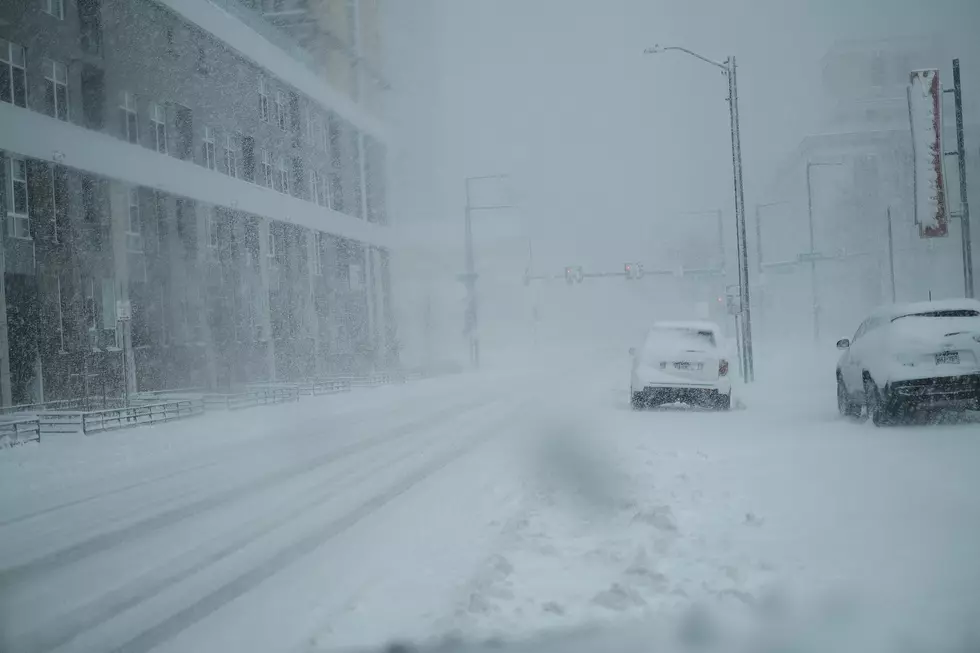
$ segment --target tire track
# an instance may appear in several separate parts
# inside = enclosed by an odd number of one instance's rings
[[[327,541],[339,535],[365,518],[484,443],[497,433],[499,427],[512,419],[512,413],[505,417],[495,420],[493,426],[480,429],[477,435],[471,437],[460,447],[423,465],[420,469],[365,502],[344,516],[330,522],[290,544],[265,561],[210,592],[195,602],[113,650],[113,653],[144,653],[164,643],[273,576],[289,565],[310,554]],[[515,413],[530,402],[520,402],[515,409]]]
[[[209,567],[233,555],[260,538],[318,508],[344,490],[354,487],[401,460],[416,447],[408,449],[403,448],[394,455],[349,468],[309,489],[300,504],[290,499],[281,502],[289,507],[285,512],[271,511],[273,516],[264,523],[251,522],[236,528],[232,541],[210,552],[189,566],[176,572],[170,568],[153,570],[110,592],[93,602],[56,617],[52,625],[46,624],[9,642],[10,650],[22,653],[42,653],[62,646],[81,634],[90,630]],[[190,557],[211,545],[220,535],[181,556]],[[448,435],[442,433],[426,440],[423,447],[445,440]],[[438,430],[443,431],[472,413],[463,413]],[[483,405],[483,410],[490,410],[499,405],[499,401]],[[406,436],[402,433],[399,440]]]
[[[229,461],[227,450],[241,450],[240,455],[231,458],[243,458],[255,454],[254,450],[246,450],[243,446],[257,440],[266,440],[266,437],[260,436],[244,442],[230,442],[218,445],[208,450],[210,461],[179,468],[161,475],[144,479],[119,487],[94,493],[86,496],[6,519],[0,521],[1,528],[65,509],[75,507],[86,503],[175,478],[186,474],[216,466]],[[275,440],[276,444],[284,444],[323,435],[323,417],[303,421],[298,427],[305,430]],[[364,416],[358,411],[346,414],[347,419],[329,424],[332,430],[345,429],[355,424]],[[466,407],[471,402],[461,402],[456,407]]]
[[[193,517],[223,505],[247,499],[276,485],[300,475],[307,474],[335,461],[385,443],[392,438],[432,425],[433,420],[440,421],[451,417],[460,411],[468,412],[486,404],[486,397],[458,406],[453,406],[422,418],[405,423],[369,438],[343,446],[305,461],[298,465],[289,466],[221,491],[208,497],[155,515],[120,528],[104,532],[62,549],[43,555],[28,562],[0,570],[0,594],[35,577],[52,572],[125,542],[144,537],[177,522]]]

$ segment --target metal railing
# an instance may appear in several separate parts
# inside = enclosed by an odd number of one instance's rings
[[[264,405],[270,405],[294,401],[298,401],[300,394],[297,387],[293,385],[281,385],[283,386],[255,387],[239,393],[211,393],[203,395],[203,402],[206,410],[234,410]]]
[[[203,414],[205,406],[203,400],[187,398],[116,408],[88,411],[59,411],[38,413],[39,431],[44,434],[62,434],[79,432],[89,434],[131,427],[172,421]]]
[[[38,418],[25,418],[6,421],[0,421],[0,441],[4,441],[10,445],[17,445],[32,441],[40,441],[40,427]]]

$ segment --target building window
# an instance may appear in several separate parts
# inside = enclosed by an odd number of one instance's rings
[[[238,168],[237,153],[235,149],[233,135],[227,132],[224,137],[224,148],[225,173],[229,176],[238,178]]]
[[[259,99],[260,119],[265,122],[270,122],[270,115],[269,98],[267,84],[265,78],[260,78],[259,83]]]
[[[167,28],[165,33],[166,41],[166,49],[169,56],[173,58],[177,58],[176,40],[175,33],[173,28]]]
[[[80,78],[83,123],[85,127],[101,131],[104,125],[105,91],[104,75],[103,71],[93,66],[85,64],[82,68]]]
[[[202,75],[209,75],[210,69],[207,59],[206,51],[204,46],[198,46],[197,53],[197,72]]]
[[[260,165],[260,171],[259,184],[267,187],[272,187],[272,170],[271,157],[268,151],[263,149],[261,150]]]
[[[314,272],[317,276],[321,276],[323,272],[321,244],[321,232],[315,232],[313,245],[314,249],[313,256],[313,264]]]
[[[187,160],[192,159],[193,151],[192,147],[193,143],[193,121],[191,109],[177,104],[175,125],[178,138],[177,143],[177,156],[182,159]]]
[[[135,97],[128,92],[123,91],[121,95],[121,100],[120,109],[122,134],[127,141],[131,143],[138,143],[138,117]]]
[[[285,92],[281,91],[277,91],[275,105],[275,120],[280,130],[286,131],[286,125],[285,98]]]
[[[26,52],[25,48],[16,44],[0,39],[0,100],[18,106],[26,108]]]
[[[59,242],[58,226],[59,204],[59,196],[61,195],[56,171],[56,166],[53,165],[49,166],[50,177],[51,207],[52,239],[55,244]]]
[[[321,206],[329,206],[325,179],[324,175],[316,170],[312,170],[310,176],[310,183],[311,201]]]
[[[289,176],[285,158],[280,156],[277,160],[275,183],[276,187],[275,189],[284,194],[289,194]]]
[[[166,154],[168,150],[167,145],[166,113],[164,106],[159,104],[155,103],[150,106],[150,116],[153,127],[154,139],[154,144],[156,151]]]
[[[127,234],[127,250],[134,252],[142,252],[143,248],[141,232],[141,218],[138,188],[131,188],[129,192]]]
[[[46,83],[45,87],[47,114],[63,121],[68,121],[67,67],[62,63],[46,59],[43,63]]]
[[[79,41],[82,48],[88,52],[98,54],[101,50],[102,39],[101,20],[101,0],[77,0],[80,37]]]
[[[64,0],[41,0],[42,8],[43,12],[53,16],[62,21],[64,17]]]
[[[83,217],[86,222],[93,223],[99,221],[99,209],[97,197],[95,181],[90,177],[87,176],[82,179],[81,187],[82,191],[82,199]]]
[[[243,178],[250,182],[255,182],[255,171],[254,138],[250,136],[242,136],[242,152]]]
[[[270,225],[268,233],[268,253],[267,253],[269,268],[274,270],[277,266],[278,248],[277,249],[278,240],[272,226]]]
[[[219,239],[219,222],[216,207],[211,206],[206,215],[207,221],[207,240],[208,247],[213,249],[218,247]]]
[[[212,170],[216,169],[215,141],[214,130],[211,128],[206,126],[204,132],[203,150],[205,167]]]
[[[62,285],[60,273],[56,278],[57,303],[58,321],[58,327],[60,343],[59,352],[65,352],[65,335],[63,309]]]
[[[330,208],[344,213],[345,205],[343,194],[343,183],[341,174],[343,166],[341,147],[342,141],[342,133],[339,119],[332,113],[328,119],[328,138],[330,165],[329,177],[330,191]]]
[[[7,214],[8,235],[15,238],[30,238],[29,201],[27,178],[27,164],[25,159],[12,157],[8,159],[9,173],[7,177],[9,181],[7,191],[8,201]]]

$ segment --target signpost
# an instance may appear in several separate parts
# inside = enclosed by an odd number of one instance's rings
[[[131,321],[132,317],[132,306],[130,301],[126,300],[116,300],[116,315],[117,323],[122,333],[123,374],[124,380],[124,389],[125,405],[128,409],[130,403],[129,396],[128,341],[125,328],[126,323]]]

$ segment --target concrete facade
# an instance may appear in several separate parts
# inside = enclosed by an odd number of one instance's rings
[[[319,26],[305,39],[271,20],[260,2],[223,0],[229,10],[219,22],[211,14],[220,4],[171,0],[12,0],[0,4],[0,80],[11,89],[0,98],[4,284],[0,318],[0,400],[4,406],[129,391],[189,387],[230,388],[252,381],[292,380],[394,366],[388,270],[376,262],[387,260],[386,147],[378,106],[368,106],[309,63],[312,43],[346,53],[353,74],[375,87],[381,76],[363,72],[357,42],[340,46]],[[116,301],[130,301],[133,319],[117,322]],[[342,7],[354,19],[363,11],[356,1]],[[239,49],[250,33],[254,47]]]

